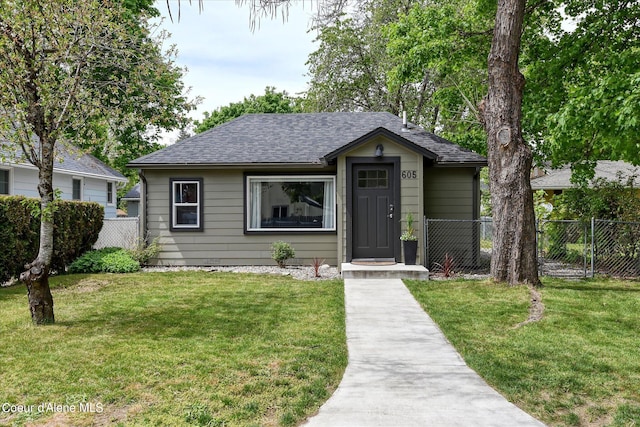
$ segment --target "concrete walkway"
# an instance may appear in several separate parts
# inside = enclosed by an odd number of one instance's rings
[[[466,365],[432,320],[422,309],[400,279],[345,279],[346,325],[349,360],[343,379],[335,393],[320,409],[318,414],[310,418],[304,425],[310,427],[347,427],[476,426],[543,426],[543,424],[507,401]]]

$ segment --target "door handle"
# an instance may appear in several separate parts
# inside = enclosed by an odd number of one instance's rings
[[[389,212],[388,217],[389,219],[393,219],[394,206],[395,205],[391,204],[389,206]]]

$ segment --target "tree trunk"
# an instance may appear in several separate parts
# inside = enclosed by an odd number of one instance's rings
[[[29,305],[33,323],[38,325],[54,323],[55,319],[54,320],[53,300],[49,285],[48,276],[48,267],[36,261],[36,265],[26,266],[30,268],[20,275],[20,280],[25,282],[27,288]]]
[[[530,147],[523,141],[521,127],[521,107],[524,84],[524,76],[519,72],[518,61],[524,14],[525,0],[499,0],[498,5],[493,39],[488,61],[489,78],[488,93],[479,107],[488,139],[488,158],[494,227],[493,238],[493,252],[491,264],[491,275],[496,280],[514,285],[524,283],[540,286],[537,269],[535,219],[529,173],[532,165],[532,153]]]
[[[53,213],[53,181],[54,142],[46,138],[40,137],[39,180],[38,188],[41,199],[40,219],[41,223],[39,251],[36,260],[25,266],[26,271],[22,272],[19,279],[27,285],[29,305],[33,323],[38,325],[54,323],[53,300],[48,280],[53,254],[53,234],[54,230]]]

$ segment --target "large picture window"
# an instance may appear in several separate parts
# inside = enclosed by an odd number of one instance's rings
[[[202,230],[202,179],[171,179],[171,192],[170,196],[171,204],[171,230]]]
[[[331,176],[247,176],[247,231],[332,231],[336,230],[335,199],[335,177]]]

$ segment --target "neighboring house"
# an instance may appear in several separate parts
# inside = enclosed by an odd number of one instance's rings
[[[139,217],[140,193],[140,183],[138,183],[129,190],[121,200],[125,202],[127,207],[126,212],[127,217]]]
[[[283,240],[295,247],[297,264],[311,264],[315,257],[334,265],[358,259],[402,260],[400,238],[407,212],[417,219],[417,233],[422,243],[422,218],[478,219],[480,171],[486,164],[485,158],[413,125],[405,126],[401,119],[391,113],[314,113],[310,114],[254,114],[246,115],[131,162],[127,166],[139,169],[142,179],[140,194],[141,235],[159,236],[162,249],[156,263],[170,265],[230,265],[273,264],[270,251],[272,242]],[[420,247],[419,260],[424,256]]]
[[[105,207],[105,218],[115,218],[117,207],[117,185],[129,181],[122,174],[106,165],[95,157],[63,144],[56,144],[56,159],[54,164],[53,187],[61,191],[61,199],[68,200],[96,201]],[[0,194],[11,195],[20,195],[39,198],[38,187],[38,169],[29,163],[19,159],[17,155],[4,151],[5,162],[0,164]]]
[[[550,196],[556,194],[560,194],[565,190],[573,187],[571,180],[571,169],[568,165],[559,169],[551,170],[547,172],[541,171],[537,171],[533,176],[531,180],[531,186],[534,191],[543,190]],[[637,167],[623,161],[617,161],[601,160],[596,163],[594,179],[604,178],[608,181],[617,181],[620,177],[625,180],[633,176],[635,185],[640,185],[640,167]]]

